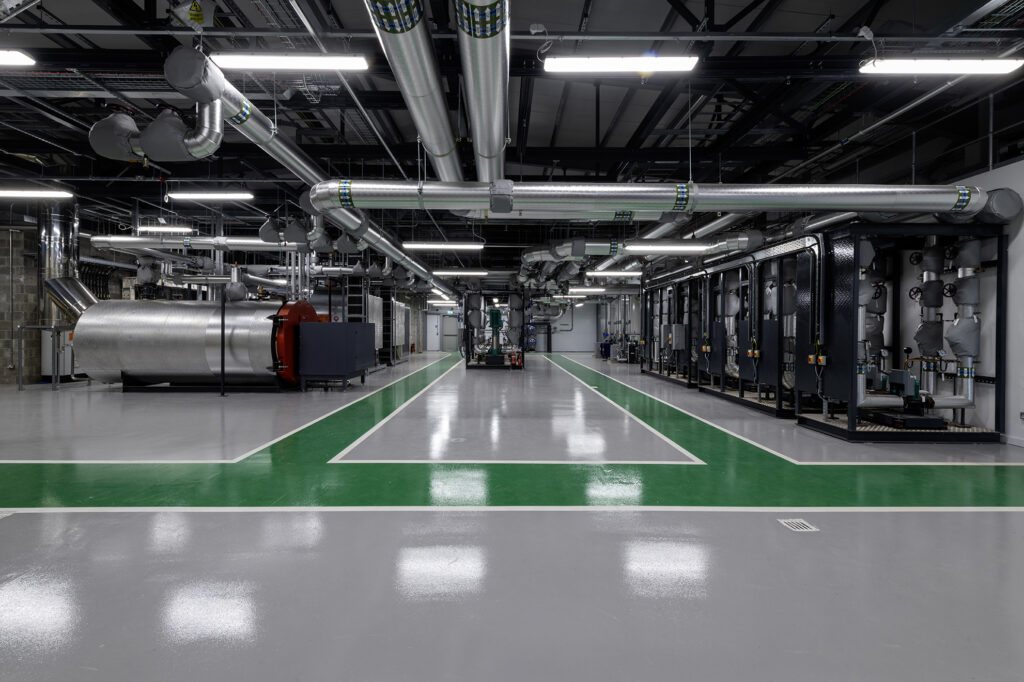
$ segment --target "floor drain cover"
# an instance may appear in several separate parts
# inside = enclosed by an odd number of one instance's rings
[[[778,521],[787,528],[795,532],[816,532],[820,530],[803,519],[779,519]]]

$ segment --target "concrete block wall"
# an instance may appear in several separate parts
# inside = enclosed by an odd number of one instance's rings
[[[0,303],[0,384],[16,384],[16,369],[11,367],[17,363],[16,348],[16,333],[12,336],[12,318],[14,325],[38,324],[39,297],[38,286],[38,263],[35,257],[26,257],[25,252],[36,253],[35,231],[12,231],[0,230]],[[38,330],[26,330],[24,334],[24,376],[27,383],[39,382],[40,370],[40,336]],[[9,241],[13,236],[13,261],[9,256]],[[10,279],[13,269],[13,311]]]

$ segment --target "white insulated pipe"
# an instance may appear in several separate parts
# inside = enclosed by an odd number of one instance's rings
[[[896,212],[937,212],[973,215],[985,206],[987,195],[981,188],[955,185],[909,186],[870,185],[700,185],[693,183],[571,183],[502,181],[498,183],[468,182],[431,182],[343,179],[317,183],[310,191],[311,203],[320,210],[362,208],[529,211],[611,210],[641,210],[703,212],[808,210],[813,211],[853,211],[882,210]]]

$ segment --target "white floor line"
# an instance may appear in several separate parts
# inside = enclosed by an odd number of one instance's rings
[[[669,438],[622,407],[593,387],[558,365],[547,356],[542,356],[552,365],[586,387],[586,388],[624,413],[635,422],[687,457],[691,461],[687,462],[678,462],[678,464],[685,464],[706,465],[706,463]]]
[[[156,513],[173,512],[196,513],[243,513],[266,512],[301,513],[376,512],[499,512],[522,511],[567,512],[633,512],[752,513],[952,513],[1024,513],[1024,507],[819,507],[765,506],[753,507],[604,505],[598,506],[418,506],[334,506],[193,507],[57,507],[35,508],[0,508],[0,514],[111,513]]]
[[[697,464],[703,462],[696,462],[672,460],[538,460],[534,459],[512,460],[456,459],[345,459],[333,463],[350,464],[404,464],[409,463],[436,464],[545,464],[602,466],[607,465],[667,465],[672,466]]]
[[[200,459],[196,460],[180,459],[158,459],[106,460],[90,459],[86,460],[62,459],[0,459],[0,464],[72,464],[76,465],[85,464],[230,464],[237,463],[306,428],[395,384],[420,372],[449,357],[451,353],[447,354],[427,364],[367,393],[328,412],[233,459]]]
[[[390,414],[367,431],[329,461],[328,464],[337,463],[351,451],[376,432],[403,410],[453,370],[459,367],[462,363],[457,362],[425,387],[407,400]]]
[[[711,421],[618,379],[613,376],[579,362],[563,354],[556,354],[564,359],[603,376],[622,385],[668,406],[727,434],[746,442],[793,464],[803,466],[961,466],[978,466],[1001,467],[1024,466],[1024,462],[944,462],[922,461],[803,461],[795,459],[742,435],[716,424]]]

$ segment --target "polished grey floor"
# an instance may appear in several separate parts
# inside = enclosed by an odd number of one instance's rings
[[[915,444],[893,443],[852,443],[797,426],[794,420],[779,420],[765,413],[683,387],[677,384],[640,373],[639,366],[606,361],[584,353],[565,353],[565,357],[585,366],[603,373],[766,448],[783,454],[788,458],[804,463],[827,463],[846,462],[867,464],[881,462],[908,463],[1024,463],[1024,448],[1006,444]]]
[[[212,461],[236,459],[381,387],[446,356],[440,352],[413,355],[408,362],[369,374],[365,386],[356,381],[346,390],[267,393],[231,393],[225,398],[216,393],[122,393],[119,385],[72,383],[52,392],[49,385],[32,385],[19,394],[14,386],[0,386],[0,460],[49,461]]]
[[[344,453],[343,462],[372,461],[512,461],[602,463],[611,461],[696,463],[700,462],[641,423],[575,378],[541,357],[534,357],[525,371],[501,371],[456,367],[409,404],[373,434]]]
[[[795,533],[778,524],[779,512],[521,511],[404,511],[183,513],[20,513],[0,520],[0,678],[7,682],[62,680],[109,682],[182,680],[261,681],[607,680],[802,681],[1001,682],[1022,679],[1024,661],[1024,515],[1009,513],[822,513],[805,516],[821,532]]]

